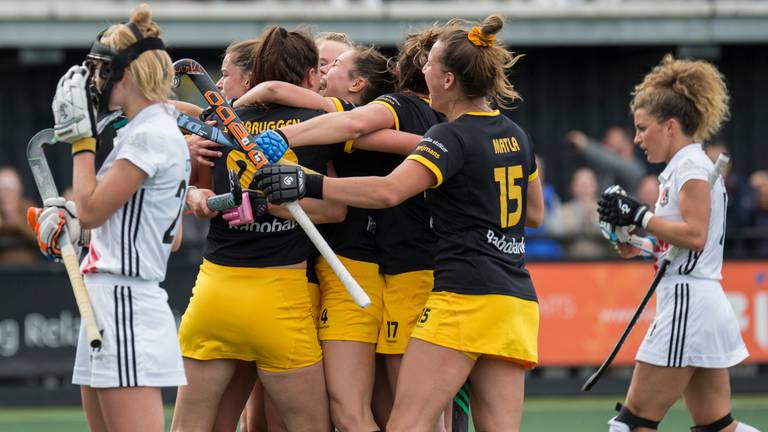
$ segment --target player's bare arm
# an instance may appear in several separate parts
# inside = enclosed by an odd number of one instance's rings
[[[273,103],[287,106],[322,110],[329,113],[337,111],[336,105],[330,100],[311,90],[285,82],[275,81],[266,81],[259,84],[249,90],[242,96],[235,101],[233,105],[236,108],[262,104]]]
[[[538,176],[536,178],[528,182],[527,188],[526,209],[525,226],[530,227],[539,227],[543,223],[545,207],[541,182]]]
[[[317,117],[305,122],[280,129],[285,135],[291,147],[335,143],[358,139],[363,135],[382,129],[388,129],[394,127],[394,117],[387,107],[380,104],[369,104],[350,111],[331,113]]]

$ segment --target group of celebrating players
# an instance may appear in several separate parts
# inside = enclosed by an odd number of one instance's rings
[[[169,100],[174,70],[146,4],[134,10],[128,23],[113,25],[99,35],[83,66],[73,66],[59,83],[53,104],[57,140],[73,145],[75,203],[50,199],[33,222],[44,254],[55,256],[62,227],[73,233],[91,229],[91,238],[81,268],[103,337],[103,348],[92,351],[81,331],[74,371],[91,431],[163,431],[162,386],[178,386],[172,431],[255,431],[449,431],[451,399],[469,379],[473,421],[478,431],[515,431],[521,427],[525,372],[537,365],[538,305],[533,283],[524,264],[524,226],[540,226],[545,210],[530,135],[499,111],[519,98],[507,75],[521,56],[511,53],[495,38],[504,21],[493,14],[474,27],[459,19],[406,35],[394,61],[335,32],[314,39],[305,32],[271,26],[257,38],[235,42],[226,49],[217,86],[275,164],[258,169],[243,153],[179,131],[173,114],[176,109],[211,121],[210,109]],[[728,113],[728,96],[721,74],[709,63],[665,58],[635,90],[631,107],[637,129],[636,140],[652,162],[667,162],[657,213],[622,194],[604,194],[600,218],[616,226],[639,226],[666,243],[692,250],[674,261],[660,291],[657,317],[641,349],[625,406],[609,424],[610,432],[654,430],[670,406],[683,394],[698,431],[755,431],[731,418],[727,368],[748,356],[720,284],[724,197],[721,181],[711,190],[706,178],[713,169],[698,144],[716,133]],[[168,255],[178,244],[183,203],[198,217],[211,219],[203,261],[178,333],[162,287]],[[281,203],[297,199],[372,302],[366,309],[358,307]],[[130,121],[119,130],[108,158],[96,172],[97,118],[119,109]],[[244,190],[242,207],[217,213],[207,206],[209,197],[230,192],[231,178]],[[633,257],[638,249],[618,243],[622,256]]]

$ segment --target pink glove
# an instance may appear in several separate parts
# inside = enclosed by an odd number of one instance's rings
[[[250,198],[247,191],[242,191],[242,202],[239,207],[227,210],[222,213],[222,216],[224,220],[228,221],[229,227],[235,227],[241,225],[252,223],[254,220],[252,207]]]

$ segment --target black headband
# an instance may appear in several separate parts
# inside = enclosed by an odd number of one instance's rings
[[[88,57],[103,61],[110,62],[112,71],[121,71],[134,60],[140,56],[143,52],[151,50],[165,50],[165,46],[162,40],[158,38],[144,38],[138,28],[133,22],[125,24],[132,32],[138,41],[119,52],[108,46],[99,42],[104,33],[104,30],[98,35],[91,48]]]

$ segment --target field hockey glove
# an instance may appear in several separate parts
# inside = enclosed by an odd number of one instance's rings
[[[52,108],[55,121],[54,132],[57,141],[71,143],[73,154],[85,151],[95,152],[97,132],[96,112],[91,100],[91,96],[89,88],[90,73],[87,67],[81,66],[72,66],[59,81],[53,101]]]
[[[617,226],[602,220],[598,223],[602,234],[615,248],[618,243],[626,243],[629,239],[629,233],[635,227],[631,226]],[[606,188],[603,194],[607,194],[616,193],[625,196],[627,195],[625,190],[619,185],[613,185],[607,188]]]
[[[618,227],[630,225],[638,225],[647,228],[647,224],[654,215],[649,209],[647,205],[641,203],[635,198],[615,192],[603,193],[598,203],[598,210],[600,221],[608,223]]]
[[[255,141],[256,144],[266,156],[270,163],[275,163],[280,160],[287,151],[289,146],[286,136],[279,130],[268,130],[256,136]]]
[[[322,199],[323,191],[323,176],[318,174],[308,174],[303,171],[302,167],[295,165],[285,165],[278,164],[260,168],[254,175],[254,180],[258,188],[266,194],[268,201],[274,204],[281,204],[288,201],[294,201],[304,197]]]
[[[242,198],[241,205],[235,208],[229,209],[222,212],[222,218],[227,221],[230,228],[242,225],[252,223],[255,217],[260,217],[267,213],[268,209],[267,200],[263,191],[247,190],[242,191]]]
[[[76,214],[76,204],[72,201],[68,201],[61,197],[45,199],[43,208],[30,207],[27,212],[28,222],[35,232],[39,248],[45,257],[50,260],[61,260],[61,248],[58,240],[65,225],[73,245],[77,251],[81,237],[81,229]]]

